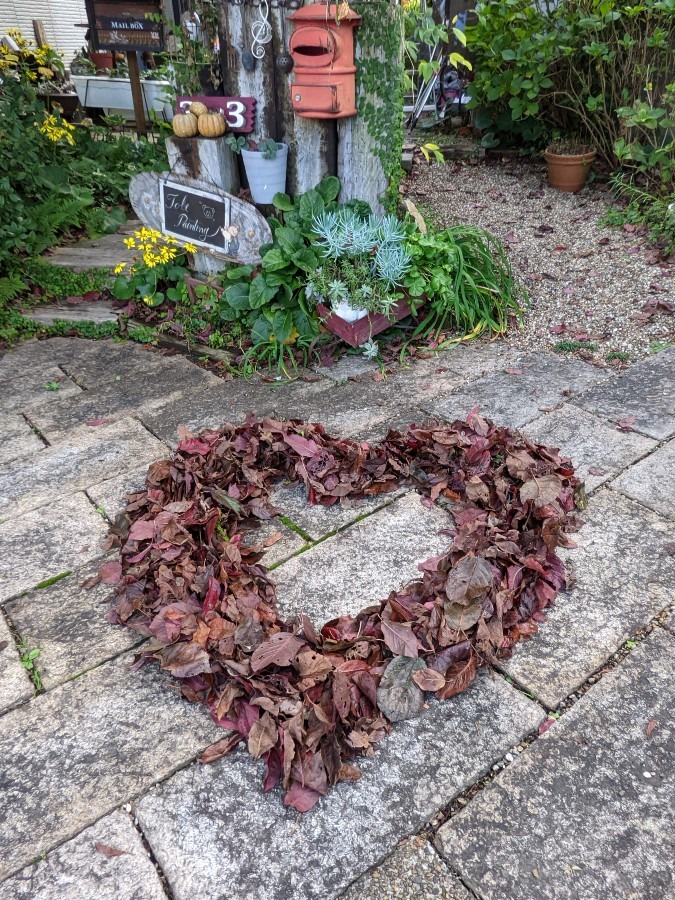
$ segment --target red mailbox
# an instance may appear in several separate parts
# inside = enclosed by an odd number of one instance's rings
[[[362,17],[350,10],[336,25],[336,6],[317,3],[298,9],[288,17],[292,22],[294,30],[289,43],[289,48],[294,64],[295,81],[291,86],[291,96],[293,109],[298,116],[319,119],[337,119],[356,115],[356,106],[354,48],[354,29]]]

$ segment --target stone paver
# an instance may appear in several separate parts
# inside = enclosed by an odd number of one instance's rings
[[[448,421],[464,417],[477,405],[481,414],[504,426],[520,428],[565,400],[592,385],[605,380],[607,376],[598,369],[580,360],[572,359],[562,359],[554,354],[536,353],[519,360],[506,367],[512,371],[495,372],[429,404],[422,404],[425,410]]]
[[[675,519],[675,439],[660,448],[652,455],[633,466],[619,477],[612,486],[664,516]]]
[[[173,448],[178,444],[177,429],[180,424],[195,433],[207,428],[216,428],[227,422],[238,424],[243,423],[247,414],[252,411],[260,418],[275,414],[285,417],[301,416],[307,396],[326,391],[326,385],[324,381],[296,384],[268,382],[256,377],[250,381],[240,380],[229,382],[219,381],[218,385],[205,387],[183,395],[178,395],[141,413],[141,419],[151,431]]]
[[[505,670],[552,709],[580,685],[629,637],[669,604],[675,590],[675,558],[668,555],[664,546],[672,539],[672,525],[638,504],[613,491],[603,490],[591,499],[583,528],[573,537],[579,548],[560,552],[576,576],[576,585],[570,592],[562,592],[539,632],[533,640],[518,645]]]
[[[472,896],[457,878],[453,876],[446,865],[428,841],[419,836],[403,842],[390,856],[374,869],[361,877],[341,896],[339,900],[434,900],[472,900]]]
[[[429,509],[423,506],[418,494],[411,492],[373,515],[290,560],[275,571],[279,607],[286,616],[302,611],[320,625],[326,620],[345,614],[355,614],[363,608],[386,597],[392,591],[419,577],[418,563],[443,552],[451,539],[439,532],[452,526],[452,522],[447,513],[436,507]]]
[[[0,522],[10,515],[19,515],[47,504],[62,494],[84,489],[101,481],[108,475],[113,475],[136,467],[142,463],[148,464],[167,455],[167,448],[135,419],[125,418],[106,426],[84,426],[68,437],[34,456],[0,466]]]
[[[624,375],[614,378],[587,391],[578,398],[577,403],[597,415],[612,421],[617,421],[635,416],[632,428],[658,440],[665,440],[675,433],[675,348],[671,348],[633,366]]]
[[[0,545],[3,551],[0,555],[0,602],[7,600],[58,574],[75,569],[101,554],[100,544],[108,530],[108,525],[83,493],[76,493],[54,503],[32,511],[18,517],[11,517],[0,525]]]
[[[536,442],[559,448],[563,454],[572,458],[577,476],[583,480],[589,492],[608,481],[627,466],[644,456],[656,446],[656,442],[634,432],[622,432],[579,407],[572,405],[564,405],[559,409],[540,417],[523,429],[524,433]]]
[[[23,417],[17,414],[0,414],[0,465],[12,460],[25,457],[43,449],[45,445]]]
[[[542,718],[542,710],[498,677],[483,676],[465,693],[444,704],[433,701],[421,717],[398,725],[373,758],[362,762],[363,777],[355,783],[342,782],[308,814],[301,816],[282,805],[280,792],[261,794],[261,771],[242,750],[212,765],[188,768],[142,798],[137,807],[138,820],[176,900],[213,900],[225,891],[229,900],[305,900],[334,897],[365,871],[393,850],[401,839],[417,831],[426,820],[489,767],[509,747],[537,727]]]
[[[81,388],[58,367],[54,366],[47,369],[42,369],[35,372],[27,372],[2,382],[2,406],[3,412],[20,411],[36,404],[47,404],[51,402],[82,393]]]
[[[376,361],[367,359],[364,355],[345,355],[337,361],[334,365],[328,366],[321,366],[316,369],[317,373],[322,375],[332,381],[340,383],[355,378],[370,377],[381,368]]]
[[[24,869],[0,885],[0,900],[167,900],[159,877],[129,816],[116,810],[82,832],[76,837],[51,852],[42,860]],[[121,851],[119,855],[109,856],[105,850]]]
[[[31,697],[34,693],[33,685],[26,670],[22,666],[18,650],[8,625],[0,610],[0,714]]]
[[[308,535],[311,539],[315,540],[340,529],[390,503],[401,494],[400,490],[352,501],[350,505],[343,505],[339,503],[329,507],[316,504],[309,506],[304,485],[290,487],[280,484],[271,491],[270,500],[277,509]]]
[[[55,348],[55,355],[62,369],[87,390],[113,386],[123,380],[130,380],[150,377],[152,373],[163,369],[172,370],[176,365],[182,368],[186,365],[182,356],[169,356],[137,344],[124,343],[118,344],[108,340],[103,344],[94,344],[90,341],[82,341],[74,347],[67,345]]]
[[[485,900],[568,900],[572,898],[669,900],[675,894],[675,859],[672,816],[675,805],[675,780],[673,776],[675,684],[672,673],[675,638],[660,629],[589,692],[564,717],[438,833],[439,848],[467,885]]]
[[[143,490],[145,486],[148,464],[132,471],[125,472],[113,478],[107,479],[87,486],[86,493],[97,508],[102,509],[107,517],[112,521],[126,508],[126,494]],[[157,454],[155,459],[168,458],[170,454],[168,449],[161,443],[162,452]]]
[[[60,363],[54,353],[54,345],[58,340],[64,347],[69,339],[60,338],[53,341],[44,341],[32,340],[24,342],[7,351],[0,360],[0,383],[16,377],[17,373],[24,372],[34,375],[48,372]]]
[[[165,365],[159,367],[149,355],[150,367],[145,376],[138,374],[129,378],[121,377],[119,381],[114,380],[92,390],[85,391],[77,397],[60,399],[46,405],[32,406],[25,411],[28,419],[49,442],[53,443],[66,437],[69,431],[92,420],[103,419],[107,422],[131,414],[139,414],[142,409],[166,405],[168,397],[190,397],[193,391],[211,386],[217,387],[222,384],[221,380],[183,359],[170,358]]]
[[[44,687],[50,689],[85,670],[90,669],[134,646],[145,638],[130,629],[110,625],[105,617],[112,604],[113,588],[102,583],[89,588],[81,586],[86,579],[97,573],[101,560],[97,560],[48,587],[36,590],[7,603],[6,610],[19,634],[29,648],[39,648],[41,652],[37,662]]]
[[[222,737],[223,731],[213,724],[204,709],[181,699],[154,665],[132,673],[132,653],[109,662],[7,714],[0,718],[0,845],[4,848],[0,860],[0,878],[13,873],[40,854],[81,831],[93,822],[180,768],[209,744]]]

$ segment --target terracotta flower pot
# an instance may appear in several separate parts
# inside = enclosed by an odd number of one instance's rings
[[[544,154],[547,163],[549,184],[558,190],[576,193],[585,185],[590,171],[590,165],[598,153],[595,149],[584,153],[574,154],[561,154],[553,152],[549,146]]]
[[[102,73],[106,70],[112,69],[114,57],[112,51],[90,51],[88,55],[90,60],[96,67],[97,73]]]

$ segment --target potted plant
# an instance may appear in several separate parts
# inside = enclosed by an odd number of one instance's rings
[[[271,203],[275,194],[284,192],[285,188],[288,153],[288,145],[269,138],[257,143],[239,136],[232,135],[226,140],[234,153],[241,153],[252,197],[255,203],[262,204],[267,204]]]
[[[585,185],[590,171],[590,165],[597,154],[597,150],[589,145],[574,139],[554,140],[546,149],[544,155],[547,163],[548,177],[549,184],[558,190],[576,193]]]
[[[345,207],[335,212],[323,212],[315,218],[313,228],[316,236],[313,243],[322,258],[321,263],[311,274],[306,290],[308,298],[328,307],[337,316],[347,323],[356,323],[370,314],[384,316],[391,321],[398,319],[399,303],[405,297],[397,287],[410,265],[410,256],[405,247],[405,229],[398,220],[390,215],[380,219],[372,216],[366,219],[351,209]]]

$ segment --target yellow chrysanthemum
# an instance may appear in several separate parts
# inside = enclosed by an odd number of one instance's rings
[[[121,273],[125,270],[126,266],[125,262],[121,262],[114,267],[114,272],[115,274],[119,274]]]
[[[184,250],[190,253],[194,253],[198,252],[198,249],[194,244],[190,243],[186,243],[184,246]]]
[[[128,249],[135,249],[136,247],[136,243],[134,238],[132,237],[128,237],[130,238],[125,238],[123,242]]]

